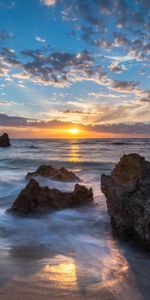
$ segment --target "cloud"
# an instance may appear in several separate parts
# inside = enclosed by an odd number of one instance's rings
[[[74,110],[68,109],[63,111],[61,111],[65,114],[77,114],[77,115],[79,114],[84,115],[88,115],[92,113],[81,110]]]
[[[128,45],[129,41],[123,34],[119,32],[115,32],[114,35],[115,39],[114,37],[113,45],[111,46],[116,47],[123,47],[127,45]]]
[[[123,69],[122,66],[120,66],[117,62],[116,64],[115,62],[111,64],[108,68],[112,71],[118,73],[122,73]]]
[[[1,29],[0,32],[0,40],[6,40],[12,38],[14,38],[14,35],[13,34],[8,32],[4,29]]]
[[[92,54],[88,51],[73,52],[75,53],[59,51],[39,49],[29,49],[21,51],[18,56],[11,48],[3,47],[0,52],[0,76],[5,78],[5,80],[11,80],[15,78],[24,80],[28,80],[39,85],[59,87],[62,88],[71,86],[74,82],[89,81],[93,82],[108,89],[121,93],[120,92],[137,94],[140,90],[139,83],[134,81],[123,80],[124,71],[132,64],[140,62],[141,66],[147,63],[150,47],[146,34],[146,29],[149,24],[147,8],[145,1],[139,0],[136,3],[136,9],[134,10],[130,1],[125,1],[119,0],[115,1],[107,0],[97,0],[89,1],[81,0],[77,1],[51,0],[41,0],[41,4],[51,7],[58,4],[60,6],[61,14],[63,20],[72,22],[75,29],[79,29],[77,35],[86,42],[85,48],[89,46]],[[0,38],[5,39],[10,35],[3,30],[0,33]],[[46,40],[41,36],[36,36],[35,39],[42,44]],[[116,80],[111,79],[114,75]],[[120,73],[122,77],[117,77]],[[109,54],[105,52],[110,50]],[[104,69],[102,66],[104,63]]]
[[[117,91],[126,92],[131,92],[137,89],[137,88],[139,84],[138,82],[132,81],[124,81],[112,80],[112,83],[111,88]]]
[[[113,42],[107,39],[99,39],[101,40],[98,39],[94,41],[94,45],[102,48],[106,50],[110,50],[111,49],[113,44],[111,43]]]
[[[124,134],[128,134],[126,135],[132,134],[141,135],[141,134],[150,136],[150,123],[137,122],[127,123],[129,122],[123,123],[108,123],[106,122],[102,124],[90,124],[84,125],[79,123],[78,126],[82,129],[87,131],[91,131],[99,133],[105,133]],[[59,128],[69,128],[73,126],[77,126],[77,124],[76,123],[68,122],[64,122],[56,120],[46,121],[41,121],[34,119],[29,119],[21,117],[11,116],[6,115],[4,114],[0,114],[0,126],[4,128],[4,127],[17,128],[48,128],[54,129]]]
[[[16,102],[10,101],[1,101],[0,99],[0,106],[7,106],[16,105]],[[0,116],[1,118],[1,113]]]
[[[128,113],[126,108],[122,105],[115,106],[111,106],[106,104],[107,105],[101,105],[97,107],[97,111],[99,111],[99,113],[97,113],[95,120],[96,123],[104,123],[109,122],[109,123],[113,122],[117,122],[120,121],[120,122],[126,118]]]
[[[32,81],[39,84],[48,85],[52,85],[61,87],[68,86],[74,81],[83,80],[86,78],[91,78],[95,72],[99,72],[100,67],[95,68],[93,59],[87,50],[72,54],[73,53],[61,52],[55,52],[45,55],[39,50],[26,50],[21,52],[23,55],[30,58],[29,62],[27,61],[24,65],[22,63],[23,73],[28,75]],[[16,73],[14,77],[18,77]],[[21,74],[18,76],[22,76]]]
[[[9,70],[10,67],[14,67],[17,68],[21,66],[21,62],[17,59],[14,49],[10,48],[8,48],[4,47],[0,49],[0,64],[3,71],[2,74],[6,74],[3,76],[6,76],[8,74]]]
[[[39,36],[37,36],[35,37],[36,41],[37,41],[41,43],[45,43],[47,41],[45,39]]]
[[[150,91],[145,91],[145,93],[143,93],[143,96],[140,100],[141,103],[150,104]]]
[[[127,95],[119,93],[120,94],[108,93],[104,92],[106,93],[99,92],[101,93],[97,93],[93,92],[94,93],[89,93],[89,96],[91,96],[95,98],[103,98],[118,99],[125,98],[126,100],[127,96]]]
[[[13,76],[11,77],[23,80],[29,80],[30,77],[29,76],[27,73],[15,73],[11,75]]]
[[[1,58],[0,60],[0,77],[3,77],[8,75],[8,67],[4,66],[1,62]]]
[[[109,78],[107,74],[103,71],[103,67],[95,62],[95,58],[86,50],[79,52],[74,53],[64,52],[53,52],[45,53],[45,50],[38,49],[36,50],[27,50],[21,51],[21,55],[22,55],[26,58],[26,62],[21,62],[17,57],[13,49],[9,48],[2,48],[0,52],[1,76],[8,76],[10,70],[13,78],[28,80],[40,85],[50,86],[50,85],[61,88],[68,87],[75,82],[84,81],[92,81],[99,85],[105,86],[112,90],[128,93],[129,92],[135,93],[140,92],[139,83],[134,81],[125,81],[113,80]],[[125,62],[126,57],[117,57],[107,56],[114,61],[108,68],[114,72],[119,73],[123,72],[125,68],[121,65],[122,61]],[[15,73],[13,73],[13,68],[15,68]],[[16,69],[19,69],[17,74]]]
[[[28,119],[22,117],[10,116],[9,116],[5,114],[1,114],[0,112],[0,126],[6,126],[10,127],[8,126],[15,127],[21,127],[28,126]]]
[[[49,7],[50,6],[54,6],[56,4],[56,0],[41,0],[41,3],[44,5]]]
[[[94,131],[96,132],[100,132],[111,133],[125,135],[123,134],[131,135],[129,134],[134,134],[138,136],[142,135],[146,135],[150,136],[150,123],[143,123],[137,122],[139,123],[127,123],[109,124],[105,124],[93,126],[90,126],[89,129]]]
[[[118,0],[113,2],[108,0],[93,0],[91,3],[83,0],[77,3],[74,1],[72,1],[68,11],[68,20],[72,20],[72,16],[76,17],[81,27],[81,38],[91,45],[93,45],[98,48],[98,46],[107,51],[114,50],[117,48],[121,48],[127,55],[128,53],[134,57],[132,58],[138,61],[148,59],[146,51],[144,49],[147,38],[145,29],[149,27],[149,16],[147,6],[143,4],[142,0],[137,2],[135,5],[137,9],[133,9],[133,4],[127,1]],[[106,17],[107,14],[109,14],[109,18]],[[108,27],[109,29],[109,36],[108,33]],[[62,0],[61,3],[65,3]],[[64,4],[64,10],[66,9]],[[138,46],[136,45],[138,40]],[[100,34],[102,36],[99,38]]]
[[[107,0],[95,0],[91,1],[79,0],[80,1],[73,0],[67,2],[63,0],[41,0],[41,3],[47,6],[53,6],[58,3],[61,7],[61,16],[64,21],[75,22],[74,30],[70,33],[77,38],[77,26],[80,27],[79,37],[91,45],[93,45],[98,48],[98,46],[107,51],[111,49],[122,48],[126,55],[129,53],[133,55],[133,59],[138,60],[148,59],[146,51],[144,51],[145,44],[147,39],[146,32],[146,28],[148,31],[149,23],[148,3],[147,5],[144,0],[138,0],[135,4],[129,1],[119,0],[115,1]],[[136,42],[138,39],[138,46],[136,46]],[[109,36],[108,33],[108,27],[109,29]],[[109,18],[106,16],[109,15]],[[101,35],[101,38],[98,37]],[[135,9],[133,7],[134,4]]]
[[[141,98],[140,101],[144,103],[150,104],[150,98]]]
[[[34,60],[42,60],[44,58],[44,54],[42,50],[36,49],[37,50],[32,50],[28,49],[30,50],[23,50],[21,51],[21,55],[25,56],[23,57],[28,57],[33,59]]]

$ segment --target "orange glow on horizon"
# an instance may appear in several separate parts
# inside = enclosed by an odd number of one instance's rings
[[[85,138],[130,138],[128,137],[137,138],[143,137],[145,138],[149,138],[150,136],[149,134],[138,134],[140,133],[134,134],[130,133],[126,134],[105,132],[97,132],[85,130],[81,128],[78,127],[66,128],[59,127],[55,128],[50,128],[20,127],[4,127],[0,126],[0,134],[6,132],[9,134],[10,138],[46,138],[46,139],[50,138],[55,139],[53,138],[60,139],[58,138],[63,139],[76,138],[76,139]],[[73,133],[69,131],[73,129],[78,129],[78,132]]]

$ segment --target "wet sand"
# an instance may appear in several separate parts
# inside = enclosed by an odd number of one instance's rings
[[[85,257],[86,269],[83,261],[63,255],[57,255],[52,258],[40,259],[40,249],[38,248],[36,253],[36,248],[28,247],[17,249],[16,253],[11,254],[11,259],[10,257],[10,253],[1,253],[1,270],[6,267],[6,269],[2,271],[7,271],[7,276],[0,283],[0,300],[29,300],[56,299],[85,300],[83,299],[96,300],[142,300],[134,275],[124,256],[122,256],[120,252],[116,250],[114,259],[103,261],[102,269],[94,268],[90,268],[90,266],[93,262],[87,262]],[[41,256],[46,255],[45,251]],[[89,270],[86,265],[89,264]],[[36,256],[37,262],[35,259]]]

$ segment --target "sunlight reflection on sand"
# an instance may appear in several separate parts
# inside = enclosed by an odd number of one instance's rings
[[[136,283],[127,261],[119,251],[116,248],[113,254],[112,252],[110,258],[106,257],[102,262],[100,269],[98,265],[95,271],[95,278],[94,275],[93,270],[84,268],[84,264],[78,261],[74,258],[61,255],[57,255],[51,259],[41,260],[41,268],[39,271],[29,274],[18,276],[14,275],[0,288],[0,299],[30,299],[72,299],[87,299],[118,300],[140,300],[141,298],[137,288]],[[91,276],[95,279],[91,281]],[[110,248],[112,249],[112,244]]]
[[[48,264],[44,267],[43,271],[44,273],[44,277],[52,283],[53,282],[55,286],[61,289],[64,289],[73,290],[77,288],[76,277],[76,269],[74,261],[72,258],[70,258],[62,256],[58,256],[55,258],[59,261],[58,262],[57,264]]]
[[[79,299],[108,299],[125,300],[129,299],[136,300],[140,300],[141,298],[134,278],[132,272],[129,268],[128,262],[124,257],[119,251],[120,250],[115,249],[115,251],[111,254],[110,258],[103,259],[102,264],[102,269],[98,269],[98,265],[94,272],[90,268],[87,270],[82,263],[76,261],[69,257],[63,256],[58,256],[54,258],[59,262],[56,264],[47,264],[44,268],[42,272],[44,277],[43,280],[48,280],[53,287],[59,290],[63,294],[62,289],[66,294],[66,290],[68,297],[72,297],[75,293]],[[112,241],[110,241],[110,248],[113,249],[112,244],[111,246]]]

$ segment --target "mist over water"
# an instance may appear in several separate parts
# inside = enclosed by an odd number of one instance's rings
[[[149,300],[150,290],[150,256],[131,245],[116,241],[111,234],[110,222],[107,213],[105,198],[100,189],[100,177],[102,173],[109,173],[123,154],[134,152],[141,154],[150,161],[150,139],[108,139],[76,140],[12,140],[12,147],[5,149],[0,148],[0,299],[20,299],[20,295],[24,295],[22,299],[124,299],[140,299]],[[69,209],[26,218],[17,217],[6,212],[13,202],[20,191],[26,184],[25,176],[27,172],[33,171],[41,164],[48,164],[57,167],[63,166],[75,172],[82,180],[82,184],[93,188],[94,194],[94,205],[83,207],[79,209]],[[38,177],[41,186],[56,187],[63,191],[71,191],[75,183],[64,183]],[[14,298],[10,298],[13,293]]]

